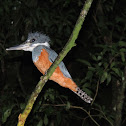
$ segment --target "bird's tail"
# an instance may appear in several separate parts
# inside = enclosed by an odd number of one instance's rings
[[[78,95],[81,99],[88,103],[91,103],[93,99],[89,96],[83,91],[78,87],[77,86],[76,91],[73,91],[74,93]]]

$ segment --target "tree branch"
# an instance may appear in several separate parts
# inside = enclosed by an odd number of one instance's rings
[[[115,104],[116,111],[115,112],[115,122],[114,126],[121,126],[122,120],[122,112],[125,95],[126,83],[126,66],[124,69],[124,76],[122,78],[122,83],[119,82],[118,84],[120,85],[116,85],[117,91],[117,95],[115,96],[117,96]]]
[[[70,50],[71,50],[71,48],[75,46],[75,41],[77,38],[80,30],[87,14],[89,9],[90,8],[93,1],[94,0],[86,0],[86,1],[81,12],[79,17],[77,21],[73,31],[67,43],[59,55],[51,66],[47,72],[47,74],[42,77],[40,81],[39,81],[37,85],[28,102],[25,109],[22,114],[19,115],[19,118],[17,126],[24,126],[26,120],[32,109],[33,105],[36,100],[37,97],[43,88],[43,87],[53,73],[55,69],[56,69],[59,64]]]

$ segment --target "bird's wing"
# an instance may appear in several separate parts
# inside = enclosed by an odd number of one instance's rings
[[[50,63],[51,61],[53,63],[57,57],[58,55],[55,51],[48,47],[43,46],[45,47],[44,48],[48,51]],[[65,76],[69,78],[71,78],[71,76],[68,71],[67,68],[66,68],[64,63],[62,61],[59,65],[60,69],[64,75]]]

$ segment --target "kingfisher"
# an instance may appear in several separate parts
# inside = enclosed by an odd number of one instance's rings
[[[55,51],[50,48],[50,38],[46,35],[39,32],[35,32],[33,33],[29,33],[28,36],[27,40],[24,43],[17,46],[12,47],[5,49],[8,50],[21,50],[28,51],[32,52],[32,59],[34,64],[40,72],[44,75],[50,67],[54,61],[57,57],[58,55]],[[68,88],[76,94],[83,100],[88,103],[91,103],[92,100],[94,100],[83,91],[79,88],[73,80],[66,67],[64,63],[62,62],[61,61],[58,67],[57,67],[50,78],[50,80],[52,80],[57,83],[61,86],[67,88]]]

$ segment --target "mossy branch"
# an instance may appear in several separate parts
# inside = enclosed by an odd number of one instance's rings
[[[29,99],[28,103],[27,104],[25,109],[22,114],[19,115],[18,120],[19,118],[17,126],[24,126],[26,120],[28,116],[32,109],[33,105],[36,100],[37,97],[43,88],[43,87],[53,73],[55,69],[56,69],[59,64],[63,59],[66,55],[71,49],[73,47],[76,45],[75,42],[75,41],[77,38],[80,30],[87,14],[89,9],[90,8],[93,1],[94,0],[86,0],[86,1],[83,7],[79,17],[77,21],[73,31],[67,43],[59,55],[51,66],[47,72],[47,74],[43,76],[39,82],[38,83],[30,98]]]

